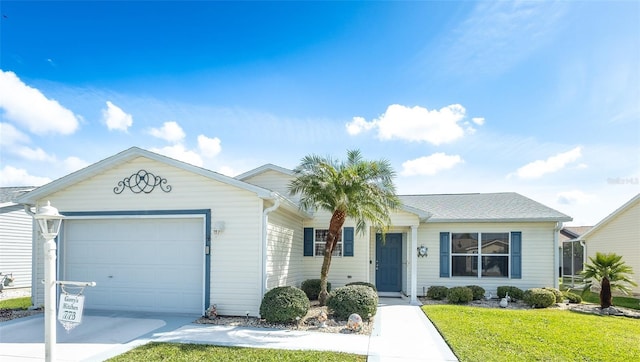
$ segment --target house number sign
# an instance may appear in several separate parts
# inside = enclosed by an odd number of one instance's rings
[[[82,295],[76,295],[62,294],[58,313],[58,319],[66,328],[66,324],[73,324],[77,325],[81,323],[82,319],[84,300],[85,297]]]

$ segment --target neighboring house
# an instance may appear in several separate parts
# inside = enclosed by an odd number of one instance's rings
[[[585,246],[587,261],[589,257],[595,257],[596,252],[607,253],[614,253],[623,257],[623,261],[632,268],[634,273],[632,277],[634,281],[640,285],[640,193],[595,225],[594,227],[577,238],[573,241],[582,241]],[[633,294],[640,295],[640,286],[632,289]]]
[[[277,286],[299,286],[306,279],[319,278],[324,239],[331,215],[325,212],[310,213],[299,210],[295,199],[287,195],[288,184],[293,177],[292,171],[273,165],[266,165],[233,178],[134,147],[38,188],[21,198],[20,202],[33,206],[50,201],[65,217],[58,241],[59,280],[95,281],[98,286],[84,290],[86,308],[122,310],[201,313],[212,303],[222,315],[258,315],[263,293]],[[330,271],[329,280],[335,288],[350,282],[363,281],[374,283],[381,294],[409,296],[414,303],[432,285],[480,285],[493,292],[501,285],[514,285],[524,289],[557,285],[559,252],[558,235],[563,222],[572,218],[515,193],[401,196],[404,206],[391,215],[393,225],[384,242],[372,228],[363,235],[354,233],[354,220],[347,219]],[[41,280],[43,273],[42,248],[36,247],[35,275]],[[43,287],[37,284],[33,296],[35,303],[43,303]],[[428,257],[418,257],[417,249],[421,246],[428,248]]]
[[[583,269],[585,256],[584,255],[584,247],[580,241],[573,241],[577,238],[592,228],[592,226],[565,226],[560,231],[560,244],[562,248],[561,264],[561,272],[563,284],[574,287],[578,284],[582,283],[581,273]]]
[[[4,274],[12,274],[15,280],[11,286],[4,288],[22,288],[31,287],[32,271],[32,218],[24,210],[23,206],[16,202],[17,198],[27,192],[33,190],[33,187],[0,187],[0,272]]]

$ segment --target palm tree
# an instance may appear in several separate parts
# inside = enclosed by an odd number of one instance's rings
[[[340,236],[342,227],[347,217],[355,219],[357,233],[364,234],[368,223],[384,234],[390,225],[390,211],[397,208],[401,204],[395,193],[395,186],[393,182],[395,173],[387,160],[371,161],[363,160],[360,150],[349,150],[346,162],[336,161],[328,157],[320,157],[316,155],[305,156],[293,172],[296,177],[289,185],[290,194],[300,194],[300,208],[307,210],[315,210],[320,209],[332,213],[325,245],[324,258],[321,270],[319,301],[320,305],[325,305],[328,296],[327,289],[327,280],[333,251]]]
[[[597,252],[595,257],[589,257],[590,263],[586,264],[582,273],[585,280],[585,285],[583,291],[583,295],[594,285],[600,284],[600,304],[602,309],[612,306],[612,290],[618,290],[628,295],[631,290],[628,285],[637,286],[637,283],[629,277],[633,273],[631,267],[625,264],[621,256],[611,253],[606,254]]]

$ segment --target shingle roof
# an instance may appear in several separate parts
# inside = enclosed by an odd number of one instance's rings
[[[590,230],[594,226],[567,226],[562,228],[559,239],[561,243],[562,242],[568,241],[576,238]]]
[[[36,187],[30,186],[24,186],[20,187],[0,187],[0,204],[9,203],[14,203],[18,197],[29,191],[33,190]]]
[[[419,195],[400,195],[399,197],[404,204],[430,213],[429,222],[484,222],[507,221],[513,222],[520,221],[571,221],[572,218],[556,210],[516,193],[510,192],[508,193],[485,193],[463,194]]]

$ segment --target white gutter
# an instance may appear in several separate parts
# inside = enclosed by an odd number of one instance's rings
[[[554,279],[554,288],[559,289],[559,280],[561,276],[559,271],[560,265],[559,261],[561,248],[559,244],[559,232],[562,228],[563,224],[562,222],[558,221],[554,230],[554,273],[553,271]]]
[[[268,277],[266,267],[267,269],[267,236],[268,214],[277,209],[280,205],[280,199],[276,193],[272,192],[270,197],[274,200],[274,204],[270,207],[263,210],[262,236],[262,284],[261,286],[262,292],[261,299],[266,292]]]
[[[37,261],[37,253],[32,252],[32,269],[31,292],[31,301],[34,306],[37,298],[38,293],[38,286],[36,282],[37,278],[33,265],[36,265]],[[25,213],[31,216],[32,220],[32,227],[31,225],[32,233],[32,250],[36,250],[37,236],[38,236],[34,219],[35,213],[31,209],[34,205],[23,204]]]

